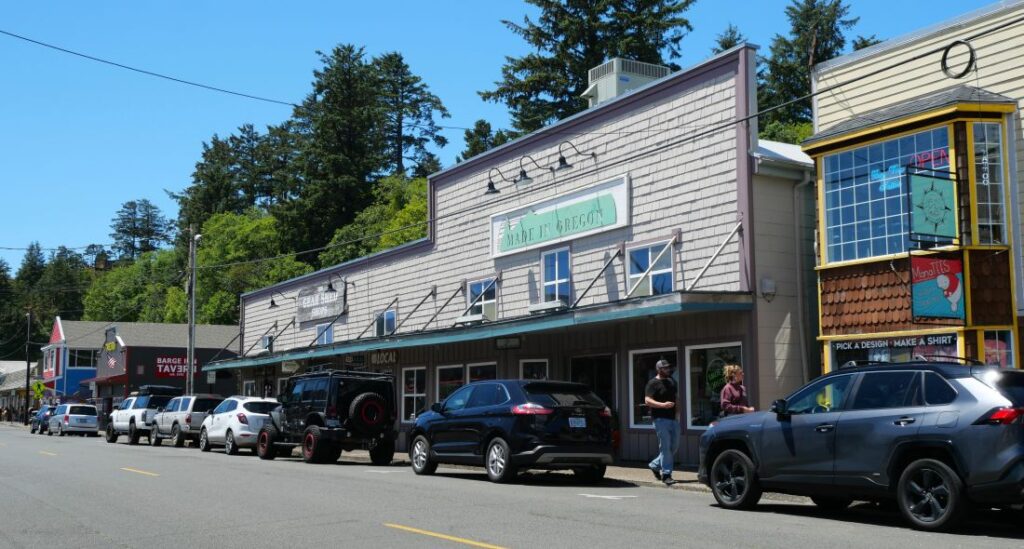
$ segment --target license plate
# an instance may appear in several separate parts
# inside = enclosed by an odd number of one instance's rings
[[[87,420],[83,418],[80,418],[75,421],[78,423],[87,423]]]
[[[586,428],[586,417],[569,417],[569,426],[572,428]]]

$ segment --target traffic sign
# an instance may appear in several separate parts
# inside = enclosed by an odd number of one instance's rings
[[[35,381],[32,385],[32,388],[36,399],[42,399],[45,394],[45,386],[43,382],[39,381]]]

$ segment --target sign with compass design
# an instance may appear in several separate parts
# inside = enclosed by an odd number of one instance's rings
[[[956,203],[956,188],[955,181],[949,178],[913,172],[909,177],[911,234],[915,236],[925,236],[948,240],[958,239]]]

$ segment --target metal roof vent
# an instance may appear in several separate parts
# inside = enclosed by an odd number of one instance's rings
[[[581,96],[588,99],[589,107],[593,107],[666,76],[671,73],[671,69],[663,66],[620,58],[614,58],[588,71],[588,87]]]

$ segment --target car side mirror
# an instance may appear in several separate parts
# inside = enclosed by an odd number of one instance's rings
[[[120,409],[120,407],[119,405],[115,405],[112,407],[112,411],[116,411]]]
[[[442,413],[443,411],[443,407],[442,403],[438,402],[436,402],[432,404],[430,408],[432,412],[438,413]]]
[[[158,407],[157,409],[157,413],[160,413],[164,412],[164,408],[162,407]]]
[[[772,402],[770,410],[776,414],[781,417],[787,416],[789,415],[788,408],[788,402],[784,399],[779,399]]]

